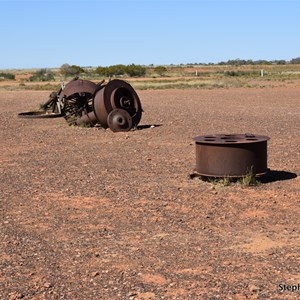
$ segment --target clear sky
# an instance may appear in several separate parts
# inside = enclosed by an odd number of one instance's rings
[[[300,0],[97,0],[0,0],[0,69],[38,68],[59,67],[65,63],[83,66],[107,66],[115,64],[152,64],[156,65],[167,64],[220,62],[238,58],[255,60],[262,59],[271,60],[280,59],[289,60],[300,56]]]

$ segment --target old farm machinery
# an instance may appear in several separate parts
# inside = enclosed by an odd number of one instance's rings
[[[109,81],[106,85],[104,81],[97,84],[92,81],[75,78],[65,85],[63,83],[59,91],[51,93],[47,102],[42,105],[42,111],[20,113],[18,117],[31,118],[39,118],[64,117],[68,124],[73,125],[85,125],[92,126],[99,125],[104,128],[110,128],[113,132],[128,131],[137,126],[141,119],[142,115],[142,108],[140,100],[137,94],[130,84],[122,80],[116,79]]]

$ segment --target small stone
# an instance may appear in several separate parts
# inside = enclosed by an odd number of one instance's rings
[[[131,291],[133,292],[129,292],[128,295],[129,299],[132,300],[136,298],[137,294],[138,293]]]
[[[9,294],[9,300],[13,300],[20,299],[24,298],[24,295],[21,293],[17,292],[13,292]]]
[[[98,276],[99,274],[99,272],[95,271],[97,272],[93,272],[90,274],[94,277]]]
[[[53,285],[50,283],[48,282],[43,285],[45,288],[51,288]]]
[[[250,286],[249,284],[249,290],[252,292],[259,292],[261,290],[260,287],[259,287],[255,285],[251,284]]]

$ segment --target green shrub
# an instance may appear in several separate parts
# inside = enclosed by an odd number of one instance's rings
[[[107,76],[106,70],[108,69],[105,67],[100,67],[100,66],[96,68],[95,72],[100,75],[103,76]]]
[[[146,74],[146,68],[142,66],[138,65],[131,64],[126,66],[127,65],[117,64],[119,65],[114,65],[107,67],[102,67],[100,66],[96,68],[95,72],[100,75],[103,76],[116,76],[127,75],[131,77],[140,77]]]
[[[113,65],[107,68],[107,71],[108,75],[116,75],[114,76],[125,75],[126,73],[126,66],[121,64],[117,64],[119,65]]]
[[[160,76],[164,75],[164,74],[167,70],[167,68],[163,66],[158,66],[154,68],[154,72],[160,75]]]
[[[144,76],[146,72],[146,68],[140,65],[136,65],[132,64],[126,67],[126,73],[131,77],[140,77]]]
[[[114,65],[107,67],[99,67],[96,69],[96,73],[103,76],[116,76],[125,75],[126,73],[126,66],[121,64],[117,64],[119,65]]]
[[[33,82],[34,81],[54,81],[55,79],[53,74],[51,70],[45,69],[40,69],[35,72],[35,74],[30,77],[29,76],[29,81]]]
[[[240,71],[242,70],[235,71],[231,70],[233,71],[226,71],[223,73],[227,76],[247,76],[256,75],[259,73],[256,71]]]
[[[67,76],[71,76],[80,75],[78,74],[84,73],[84,69],[79,66],[75,65],[64,64],[60,67],[60,71],[62,75]]]
[[[290,61],[291,64],[300,64],[300,57],[296,58],[295,58]]]
[[[0,79],[2,79],[15,80],[15,75],[10,73],[0,73]]]

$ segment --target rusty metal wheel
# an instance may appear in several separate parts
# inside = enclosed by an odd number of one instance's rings
[[[132,119],[130,115],[126,110],[120,109],[115,109],[111,111],[108,116],[107,121],[109,128],[114,132],[124,132],[129,131],[132,127]]]
[[[63,112],[65,116],[66,121],[70,124],[75,123],[77,119],[81,117],[82,115],[87,114],[92,111],[92,100],[95,93],[98,88],[98,85],[90,81],[86,80],[74,79],[67,84],[64,89],[60,92],[59,97],[63,104]]]
[[[88,80],[83,80],[75,78],[65,85],[64,89],[59,93],[60,100],[71,97],[73,95],[78,94],[82,96],[86,94],[93,95],[97,89],[98,85]]]
[[[142,115],[142,108],[140,100],[137,94],[130,84],[122,80],[116,79],[111,81],[103,88],[96,93],[94,99],[93,104],[93,108],[94,112],[102,127],[106,128],[109,127],[108,120],[108,116],[112,110],[119,109],[125,110],[130,116],[132,120],[132,126],[136,126],[140,122]]]

